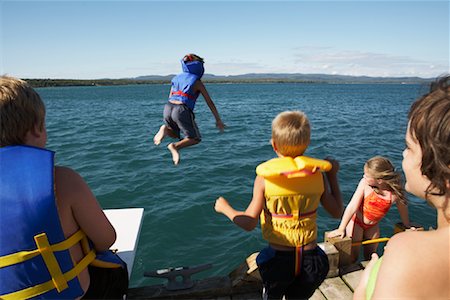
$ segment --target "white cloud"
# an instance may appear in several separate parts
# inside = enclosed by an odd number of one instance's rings
[[[293,63],[295,67],[291,69],[291,72],[306,73],[319,73],[325,70],[331,73],[346,75],[363,76],[363,75],[372,76],[408,76],[433,77],[449,71],[449,67],[448,62],[428,61],[424,61],[405,56],[399,56],[380,53],[345,50],[338,50],[328,47],[301,47],[294,49],[294,54]]]

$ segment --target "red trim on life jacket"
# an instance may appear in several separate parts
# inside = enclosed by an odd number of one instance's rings
[[[279,214],[271,213],[272,216],[278,218],[290,218],[294,216],[291,214]],[[304,213],[299,213],[298,216],[299,218],[303,218],[314,214],[316,213],[317,209],[310,212]]]
[[[174,91],[176,92],[171,91],[170,96],[175,95],[177,95],[189,98],[190,99],[194,99],[195,101],[195,97],[189,94],[185,93],[181,91]]]
[[[316,171],[320,169],[319,167],[316,167],[313,171],[305,169],[301,170],[297,170],[291,171],[281,172],[280,175],[285,175],[283,176],[289,177],[290,175],[297,174],[303,174],[307,176],[312,175],[316,173]]]

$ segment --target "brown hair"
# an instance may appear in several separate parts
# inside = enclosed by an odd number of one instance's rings
[[[422,152],[422,159],[421,172],[432,182],[424,193],[431,194],[444,195],[449,192],[447,185],[450,180],[450,150],[449,152],[450,141],[450,75],[439,78],[431,85],[430,92],[425,95],[412,104],[409,114],[409,132],[412,138],[419,142]]]
[[[279,153],[284,156],[296,157],[303,154],[310,142],[310,125],[307,117],[302,111],[286,111],[277,115],[272,122],[272,139],[276,146]]]
[[[191,54],[188,54],[183,57],[183,61],[187,62],[190,61],[199,61],[203,63],[204,63],[204,59],[199,56],[195,54],[189,53]]]
[[[382,180],[388,186],[389,190],[395,194],[401,203],[407,205],[407,201],[403,185],[403,181],[400,173],[396,171],[394,166],[390,160],[384,157],[380,156],[376,156],[369,159],[365,164],[368,172],[374,179],[378,179]]]
[[[39,126],[39,130],[43,128],[45,119],[45,106],[40,97],[30,85],[24,81],[16,78],[5,76],[0,76],[0,147],[11,145],[24,144],[26,133],[31,130],[36,126]]]

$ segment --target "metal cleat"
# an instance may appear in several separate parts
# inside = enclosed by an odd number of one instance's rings
[[[191,279],[191,275],[209,269],[214,265],[211,264],[205,264],[192,267],[171,267],[154,271],[144,272],[144,276],[147,277],[165,278],[168,279],[168,284],[164,287],[168,290],[172,291],[192,288],[195,282]],[[177,277],[181,277],[181,280],[177,280]]]

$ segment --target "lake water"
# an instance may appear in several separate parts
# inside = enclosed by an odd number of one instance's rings
[[[55,151],[57,164],[71,167],[83,176],[104,208],[144,207],[145,211],[143,224],[130,286],[160,283],[162,280],[143,278],[143,272],[169,267],[190,266],[213,262],[214,267],[194,277],[226,275],[252,253],[258,251],[265,245],[259,227],[251,232],[244,232],[225,217],[214,212],[214,200],[222,194],[236,209],[245,209],[251,198],[256,165],[275,156],[270,145],[271,121],[279,112],[286,110],[302,110],[308,115],[312,128],[312,140],[306,155],[321,158],[332,156],[340,161],[339,180],[345,204],[349,201],[363,172],[363,163],[374,155],[386,155],[400,170],[408,110],[412,102],[427,90],[426,86],[416,85],[254,84],[206,84],[227,128],[221,135],[215,127],[214,119],[203,99],[199,98],[196,109],[196,117],[203,139],[200,144],[181,151],[181,164],[173,166],[166,139],[160,146],[153,145],[152,138],[162,123],[162,112],[169,90],[169,85],[142,85],[130,86],[42,88],[38,90],[47,107],[48,148]],[[420,200],[410,195],[410,219],[426,227],[436,226],[435,211]],[[319,242],[323,241],[323,232],[338,227],[340,220],[331,219],[321,207],[319,213]],[[382,236],[391,236],[394,224],[401,220],[394,206],[381,223]]]

